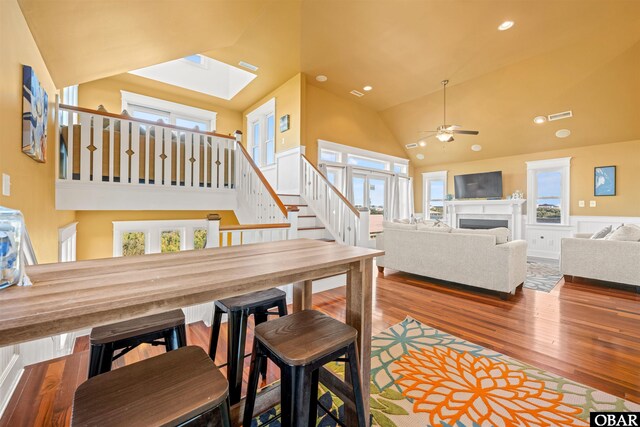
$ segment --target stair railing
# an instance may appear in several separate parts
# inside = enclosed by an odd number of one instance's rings
[[[236,145],[238,153],[236,157],[236,187],[239,205],[253,216],[251,222],[258,224],[291,222],[293,227],[293,209],[287,210],[283,203],[241,143],[241,137],[242,133],[238,131],[236,134]]]
[[[369,237],[368,210],[360,211],[333,185],[327,179],[316,166],[311,163],[305,156],[301,154],[301,196],[335,239],[340,243],[357,246],[368,246]]]

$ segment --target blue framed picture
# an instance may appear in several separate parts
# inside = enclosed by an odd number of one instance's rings
[[[616,166],[604,166],[600,167],[594,167],[594,196],[616,196]]]
[[[46,162],[47,132],[48,110],[48,95],[41,85],[31,66],[23,65],[23,108],[22,121],[23,125],[22,134],[22,151],[35,160],[41,162]]]

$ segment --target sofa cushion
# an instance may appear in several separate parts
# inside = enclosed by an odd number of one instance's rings
[[[593,234],[590,238],[591,239],[602,239],[606,237],[612,230],[612,226],[610,225],[606,227],[605,227],[599,231]]]
[[[619,241],[623,241],[640,242],[640,227],[633,225],[623,225],[615,230],[611,235],[607,236],[607,240]]]
[[[416,225],[414,224],[409,224],[399,223],[388,221],[383,221],[382,226],[383,224],[383,229],[387,229],[408,230],[416,230]]]
[[[452,228],[447,224],[439,221],[431,222],[424,222],[424,221],[417,224],[417,230],[421,231],[440,232],[447,233],[451,232]]]
[[[496,244],[503,244],[508,242],[511,237],[511,233],[509,229],[505,227],[497,227],[499,228],[487,229],[456,229],[452,230],[452,233],[465,234],[477,234],[492,235],[496,237]]]

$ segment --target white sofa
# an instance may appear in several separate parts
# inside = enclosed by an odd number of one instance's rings
[[[526,277],[527,245],[525,241],[519,240],[496,245],[496,235],[483,234],[475,229],[472,234],[456,228],[450,232],[442,232],[385,228],[383,232],[376,240],[377,249],[384,249],[385,256],[377,258],[377,265],[381,272],[385,267],[410,273],[491,290],[498,291],[503,299],[514,293],[517,287],[524,283]]]
[[[562,275],[573,276],[606,281],[636,286],[636,291],[640,292],[640,242],[607,240],[603,239],[590,239],[591,233],[587,234],[577,234],[572,238],[562,238],[561,243],[561,255],[560,262]]]

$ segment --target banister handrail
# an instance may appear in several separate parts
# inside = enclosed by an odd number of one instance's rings
[[[315,165],[309,161],[303,153],[301,156],[319,175],[324,182],[329,186],[347,206],[356,216],[358,218],[360,218],[360,212],[334,185],[329,182],[329,181]]]
[[[59,105],[60,110],[71,111],[93,114],[113,118],[141,123],[154,126],[160,126],[181,131],[190,132],[205,135],[235,140],[235,137],[214,132],[197,130],[179,126],[148,120],[136,118],[131,116],[90,109],[82,107],[78,107],[64,104]]]
[[[250,156],[241,142],[237,140],[237,145],[240,149],[245,158],[253,169],[267,190],[270,194],[285,218],[288,218],[288,211],[267,180]]]
[[[219,228],[220,231],[242,231],[246,230],[267,229],[283,229],[292,227],[290,223],[269,223],[265,224],[248,224],[226,225],[221,225]]]

